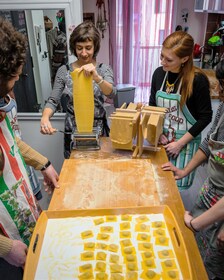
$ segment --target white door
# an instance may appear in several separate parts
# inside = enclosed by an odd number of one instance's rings
[[[31,47],[31,54],[33,61],[34,68],[33,68],[38,102],[41,106],[42,110],[46,101],[50,95],[52,90],[49,62],[47,45],[45,32],[44,17],[42,10],[31,10],[26,12],[26,17],[27,27],[28,31],[29,43]]]

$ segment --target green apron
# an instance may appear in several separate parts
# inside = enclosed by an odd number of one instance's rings
[[[157,91],[156,96],[156,104],[160,107],[167,108],[167,112],[165,116],[163,131],[169,142],[177,141],[197,122],[189,111],[186,105],[183,106],[182,111],[180,106],[181,94],[180,96],[181,81],[176,93],[167,93],[162,90],[167,76],[166,72],[161,88]],[[201,142],[201,134],[196,137],[186,145],[183,148],[179,154],[176,159],[170,157],[169,160],[178,168],[182,169],[186,166],[198,149]],[[177,184],[180,191],[181,190],[188,189],[191,185],[194,179],[195,171],[193,171],[187,176],[181,180],[177,180]]]

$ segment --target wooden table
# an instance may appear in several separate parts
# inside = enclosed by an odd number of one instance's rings
[[[184,207],[172,172],[163,171],[160,166],[168,160],[165,151],[162,147],[161,150],[157,152],[153,152],[147,151],[140,157],[144,159],[149,158],[151,161],[156,175],[156,179],[158,188],[155,194],[156,199],[153,200],[153,205],[168,205],[173,212],[178,223],[185,241],[193,273],[193,279],[201,279],[205,280],[208,279],[193,233],[185,226],[183,221]],[[69,160],[65,160],[61,170],[59,182],[60,188],[55,190],[49,206],[49,210],[57,210],[83,208],[92,208],[91,202],[93,199],[91,195],[84,200],[82,200],[83,192],[77,189],[74,183],[74,179],[77,175],[74,171],[77,160],[90,159],[114,159],[118,160],[123,159],[130,159],[132,154],[130,151],[113,150],[111,143],[109,138],[101,138],[101,150],[97,151],[79,151],[73,150]],[[102,208],[119,207],[123,206],[124,207],[145,206],[146,201],[140,199],[136,200],[136,204],[131,200],[126,199],[121,201],[117,196],[116,192],[113,193],[108,201],[108,196],[105,191],[98,195],[107,197],[103,206],[100,199],[100,205],[94,204],[94,208]],[[70,192],[71,196],[66,198]],[[139,191],[139,198],[141,194]]]

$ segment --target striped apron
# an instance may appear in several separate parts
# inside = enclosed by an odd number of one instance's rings
[[[160,107],[167,108],[167,112],[165,116],[163,131],[169,142],[179,141],[178,140],[197,122],[189,111],[186,105],[183,106],[182,111],[180,106],[181,94],[180,96],[181,81],[176,93],[172,93],[168,94],[162,90],[166,80],[167,74],[166,72],[161,88],[157,91],[156,96],[156,104]],[[178,168],[182,169],[186,166],[198,149],[201,141],[201,134],[200,134],[183,147],[176,159],[170,157],[169,160]],[[191,185],[194,179],[195,171],[194,171],[184,178],[176,181],[179,189],[179,190],[183,190],[188,189]]]
[[[220,118],[215,131],[210,135],[209,143],[210,155],[207,168],[208,176],[201,189],[195,205],[191,212],[194,217],[198,216],[213,206],[220,199],[224,196],[224,142],[217,141],[217,133],[224,134],[224,128],[222,125],[222,132],[220,125],[224,120],[224,113]],[[224,251],[217,246],[217,236],[220,230],[220,229],[224,230],[224,222],[222,221],[213,224],[208,228],[203,231],[200,231],[196,236],[197,241],[200,251],[202,257],[206,268],[210,278],[212,278],[215,276],[224,279]]]

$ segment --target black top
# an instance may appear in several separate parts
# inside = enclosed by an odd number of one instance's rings
[[[193,84],[193,92],[190,98],[187,100],[186,105],[192,116],[196,119],[196,123],[190,128],[188,132],[194,137],[195,137],[211,122],[212,118],[212,111],[210,93],[209,87],[209,83],[206,77],[200,73],[196,73]],[[160,88],[163,82],[166,73],[163,69],[163,67],[158,67],[153,73],[151,89],[151,93],[149,103],[150,106],[157,106],[156,101],[156,93]],[[169,72],[169,83],[171,84],[175,81],[178,76],[178,73]],[[173,94],[177,92],[179,83],[179,79],[175,86]],[[165,91],[166,83],[164,83],[163,91]]]

